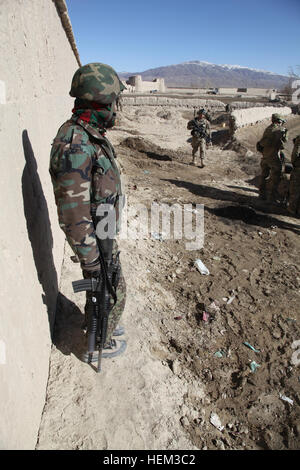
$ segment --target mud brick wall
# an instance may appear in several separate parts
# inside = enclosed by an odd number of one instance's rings
[[[266,107],[254,107],[245,109],[233,110],[232,115],[236,117],[236,123],[238,127],[242,127],[256,123],[262,121],[266,119],[270,119],[273,113],[278,113],[281,115],[286,116],[291,114],[291,108],[287,107],[277,107],[270,106]]]
[[[213,111],[225,111],[225,104],[218,100],[214,100],[194,98],[189,98],[162,96],[132,96],[122,95],[122,101],[124,105],[135,106],[145,105],[154,106],[164,106],[187,107],[195,107],[199,108],[204,107],[211,109]]]
[[[48,376],[51,341],[64,244],[64,236],[58,225],[52,187],[48,170],[51,144],[59,126],[70,117],[73,101],[68,95],[72,76],[78,67],[78,61],[67,36],[56,3],[50,0],[29,1],[25,0],[0,0],[0,107],[1,111],[0,132],[1,159],[0,164],[1,186],[0,238],[1,254],[0,261],[1,279],[0,358],[0,414],[1,418],[0,435],[0,449],[31,449],[35,447],[45,396]],[[59,2],[62,9],[64,2]]]

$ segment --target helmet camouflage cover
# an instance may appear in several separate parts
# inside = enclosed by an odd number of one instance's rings
[[[274,113],[273,115],[272,113],[272,122],[286,122],[286,120],[279,114],[278,113]]]
[[[70,92],[70,96],[89,101],[94,101],[101,104],[109,104],[116,100],[117,96],[126,88],[122,83],[114,69],[110,66],[102,63],[91,63],[83,66],[78,69],[73,76],[71,88]]]

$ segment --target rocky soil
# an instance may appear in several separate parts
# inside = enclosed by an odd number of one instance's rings
[[[103,359],[103,370],[100,375],[80,360],[84,347],[84,338],[81,329],[84,294],[73,294],[71,282],[82,277],[79,266],[70,260],[71,252],[67,245],[62,270],[59,301],[46,402],[36,449],[185,449],[298,449],[300,442],[300,346],[299,315],[300,287],[299,254],[300,220],[288,217],[284,208],[269,206],[258,200],[257,179],[259,172],[259,155],[255,153],[255,142],[262,133],[266,123],[239,130],[237,134],[240,144],[237,148],[223,148],[228,136],[220,118],[215,125],[214,145],[208,149],[205,169],[190,167],[191,151],[186,123],[191,116],[188,109],[145,107],[126,107],[119,115],[117,127],[107,135],[115,146],[127,196],[129,236],[120,238],[121,258],[127,284],[127,302],[122,322],[126,330],[127,349],[124,355],[112,360]],[[134,239],[131,232],[138,220],[135,210],[140,203],[149,210],[153,202],[179,206],[196,216],[204,205],[204,243],[202,248],[186,250],[187,239],[164,239],[163,229],[155,233],[150,229],[143,238]],[[300,117],[291,117],[288,121],[290,139],[300,132]],[[202,275],[194,264],[199,258],[209,270],[209,275]],[[291,149],[291,142],[287,150],[287,157]]]

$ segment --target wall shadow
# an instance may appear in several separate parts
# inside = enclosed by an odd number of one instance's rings
[[[242,194],[213,187],[184,181],[169,179],[163,179],[163,181],[167,181],[179,187],[185,188],[191,193],[204,198],[215,200],[219,202],[224,201],[232,203],[235,205],[240,205],[242,209],[241,213],[235,209],[230,209],[234,205],[230,204],[228,212],[218,213],[215,208],[209,208],[205,207],[205,210],[219,216],[233,220],[240,220],[250,224],[257,225],[263,227],[270,227],[275,225],[280,228],[292,231],[298,235],[300,232],[300,226],[297,220],[295,218],[295,223],[291,223],[283,221],[274,217],[274,215],[279,215],[290,216],[285,208],[267,204],[256,196],[253,196]],[[255,218],[250,216],[249,220],[245,220],[243,213],[243,209],[248,210],[244,207],[250,207],[254,211],[258,210],[258,211],[263,213],[263,215],[256,214]]]
[[[55,324],[53,336],[53,342],[57,348],[65,355],[73,354],[81,361],[84,353],[86,352],[87,346],[84,333],[81,327],[84,319],[84,315],[76,304],[70,300],[61,293],[58,293]]]
[[[52,253],[53,245],[53,240],[47,203],[39,176],[38,171],[37,164],[27,130],[23,130],[22,135],[22,141],[25,159],[26,163],[22,175],[22,190],[24,210],[26,221],[28,236],[31,244],[33,256],[38,278],[43,290],[42,299],[47,308],[51,338],[53,330],[58,290],[58,281]]]

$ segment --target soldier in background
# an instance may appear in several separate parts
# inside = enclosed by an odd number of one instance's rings
[[[205,118],[209,121],[210,124],[212,121],[212,116],[208,108],[207,111],[205,108],[204,110],[204,114]]]
[[[206,111],[205,109],[205,117],[208,121],[210,125],[211,124],[213,119],[212,115],[209,110],[208,108]],[[209,131],[209,135],[207,140],[207,144],[211,147],[212,147],[212,132],[210,127]]]
[[[123,109],[122,102],[122,98],[120,94],[116,99],[116,105],[117,111],[122,111]]]
[[[120,202],[122,195],[120,174],[115,160],[116,156],[113,147],[105,136],[106,130],[114,125],[115,119],[115,100],[124,87],[115,71],[110,66],[100,63],[91,63],[79,68],[74,75],[71,87],[70,95],[76,98],[71,118],[61,126],[53,142],[50,159],[50,172],[53,185],[60,226],[65,233],[67,240],[75,254],[79,258],[84,278],[105,279],[101,262],[100,246],[97,242],[96,233],[96,212],[99,205],[109,205],[114,207],[114,217],[118,231],[120,215]],[[126,292],[124,277],[120,272],[119,284],[115,286],[116,302],[109,315],[106,340],[103,357],[113,357],[123,352],[127,342],[114,340],[113,335],[118,336],[124,332],[121,327],[116,328],[124,309]],[[92,293],[87,291],[87,298],[85,307],[86,321],[82,328],[85,329],[89,314],[93,310]],[[117,253],[117,245],[114,239],[113,244],[113,253]]]
[[[287,140],[287,130],[283,126],[285,119],[277,113],[272,115],[272,123],[265,130],[262,139],[257,144],[257,149],[262,153],[261,168],[262,173],[261,174],[259,189],[259,197],[264,200],[266,199],[269,202],[277,202],[278,198],[278,186],[280,181],[282,170],[283,162],[280,156],[280,150],[284,149],[284,145]],[[267,179],[269,179],[268,186],[269,184],[269,189],[267,192]]]
[[[192,120],[189,121],[187,125],[187,129],[191,130],[192,140],[191,144],[192,146],[192,155],[193,159],[192,164],[197,166],[197,152],[199,147],[200,159],[200,168],[204,168],[204,161],[206,154],[206,146],[210,141],[210,125],[208,121],[205,116],[205,111],[202,107],[197,113],[197,116]]]
[[[293,138],[294,145],[292,153],[291,160],[293,168],[290,179],[289,193],[289,197],[288,210],[291,215],[296,216],[300,216],[300,134],[294,140]]]
[[[229,116],[229,120],[228,124],[229,128],[229,136],[231,141],[235,140],[235,133],[237,129],[236,117],[234,115],[230,114]]]

